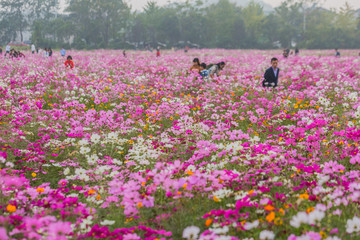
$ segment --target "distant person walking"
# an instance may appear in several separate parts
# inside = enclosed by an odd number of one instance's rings
[[[10,52],[11,48],[9,44],[7,44],[5,51],[6,51],[5,56],[8,56],[6,55],[11,53]]]
[[[278,81],[280,70],[278,67],[278,59],[276,58],[272,58],[271,61],[271,67],[267,69],[264,75],[264,80],[262,83],[263,87],[272,87],[274,88],[278,86]]]
[[[2,47],[0,45],[0,55],[2,55],[3,51]]]
[[[49,57],[53,57],[52,56],[53,53],[52,48],[49,48],[48,52],[49,54],[48,53]]]
[[[341,55],[341,54],[338,49],[335,49],[335,57],[340,57]]]
[[[66,53],[66,51],[63,47],[60,51],[61,56],[64,57],[65,57]]]
[[[35,54],[36,48],[34,44],[32,44],[31,47],[32,54]]]
[[[126,50],[123,50],[123,55],[126,59],[127,55],[126,54]]]

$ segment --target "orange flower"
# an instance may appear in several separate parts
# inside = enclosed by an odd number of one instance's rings
[[[99,195],[97,195],[96,199],[99,200],[101,200],[101,196]]]
[[[275,208],[273,206],[269,205],[267,205],[264,209],[268,211],[273,211]]]
[[[33,172],[31,175],[33,178],[36,177],[37,174]]]
[[[279,213],[282,213],[280,214],[285,215],[285,213],[283,209],[281,209],[283,208],[279,209]]]
[[[314,207],[309,207],[306,211],[308,214],[313,211],[314,211]]]
[[[9,206],[8,204],[6,210],[10,213],[12,213],[16,211],[16,206],[12,205],[9,204]]]
[[[140,202],[136,205],[140,208],[142,207],[142,203]]]
[[[276,213],[272,212],[268,214],[266,218],[266,219],[269,223],[273,221],[275,218],[275,214]]]
[[[193,175],[194,173],[189,170],[186,172],[188,175]]]
[[[307,199],[305,200],[309,199],[309,195],[306,193],[302,194],[300,194],[299,197],[301,199]]]
[[[219,202],[220,200],[215,196],[214,195],[213,199],[215,202]]]
[[[211,219],[207,219],[205,223],[206,227],[209,227],[213,221],[213,219],[209,218]]]
[[[37,188],[37,192],[40,193],[44,192],[44,188]]]
[[[91,188],[88,192],[89,195],[91,195],[95,193],[96,191],[92,189]]]

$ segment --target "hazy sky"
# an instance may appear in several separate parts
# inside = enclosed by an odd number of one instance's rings
[[[323,2],[323,6],[327,8],[338,8],[342,6],[347,2],[353,7],[356,8],[360,8],[360,0],[320,0]],[[126,0],[131,6],[132,4],[133,9],[141,10],[146,4],[149,0]],[[276,6],[280,4],[283,0],[263,0],[263,1],[272,5],[272,6]],[[170,0],[153,0],[156,2],[160,4],[165,4],[169,2],[169,1]],[[185,1],[183,0],[177,0],[180,1]],[[175,1],[170,1],[170,2],[174,2]]]

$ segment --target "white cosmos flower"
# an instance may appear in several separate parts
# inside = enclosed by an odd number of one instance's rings
[[[341,239],[335,236],[333,237],[330,236],[325,239],[326,240],[341,240]]]
[[[80,150],[81,155],[82,154],[86,154],[90,152],[91,149],[88,147],[81,147]]]
[[[247,222],[244,224],[244,228],[247,230],[252,230],[250,229],[257,228],[259,225],[259,221],[257,220],[255,221],[251,223],[252,222]]]
[[[200,229],[198,227],[194,226],[190,226],[184,229],[182,237],[187,239],[188,240],[194,240],[198,239],[198,236],[200,232]]]
[[[351,233],[355,232],[359,232],[360,230],[360,218],[356,217],[355,217],[352,219],[347,220],[346,228],[346,232],[351,234]]]
[[[114,132],[110,132],[107,136],[108,139],[112,140],[116,140],[118,137],[118,133]]]
[[[80,225],[81,230],[82,229],[84,229],[88,226],[86,225],[91,225],[92,223],[93,216],[92,218],[92,216],[88,216],[85,220],[84,218]]]
[[[97,143],[99,142],[101,138],[100,135],[96,134],[93,134],[91,137],[91,141],[96,144]]]
[[[115,221],[107,220],[105,220],[99,223],[102,225],[112,225],[116,222]]]
[[[84,146],[88,145],[90,143],[85,139],[83,139],[79,141],[79,145]]]
[[[64,171],[64,175],[68,175],[70,173],[70,169],[68,168],[67,167]]]
[[[96,154],[92,154],[91,156],[87,156],[88,163],[91,165],[95,164],[96,162],[99,158]]]
[[[259,239],[264,240],[273,240],[275,238],[275,234],[271,231],[265,230],[261,232],[259,238]]]
[[[325,213],[322,211],[317,210],[310,212],[308,215],[308,220],[309,220],[308,222],[310,225],[315,224],[319,222],[325,217]]]
[[[293,216],[290,222],[290,225],[296,228],[299,228],[301,224],[306,223],[308,223],[308,215],[304,212],[299,212],[297,215]]]
[[[220,234],[225,234],[229,231],[229,227],[227,226],[222,227],[224,228],[213,228],[215,229],[210,228],[209,230],[213,232],[214,233],[219,235]]]

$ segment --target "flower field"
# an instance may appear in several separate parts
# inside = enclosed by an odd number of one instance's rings
[[[353,51],[343,52],[342,58],[335,58],[331,52],[304,51],[301,56],[285,59],[270,51],[196,50],[186,54],[182,52],[163,52],[160,58],[149,52],[129,52],[125,59],[120,51],[100,51],[72,52],[75,64],[74,70],[66,69],[59,54],[47,59],[28,53],[26,60],[2,59],[0,66],[0,239],[122,239],[127,240],[154,239],[262,239],[317,240],[360,239],[360,94],[360,61]],[[227,62],[220,78],[206,81],[187,71],[195,56],[207,63]],[[280,76],[278,88],[273,91],[262,89],[261,83],[264,70],[270,66],[270,59],[274,55],[279,57]]]

